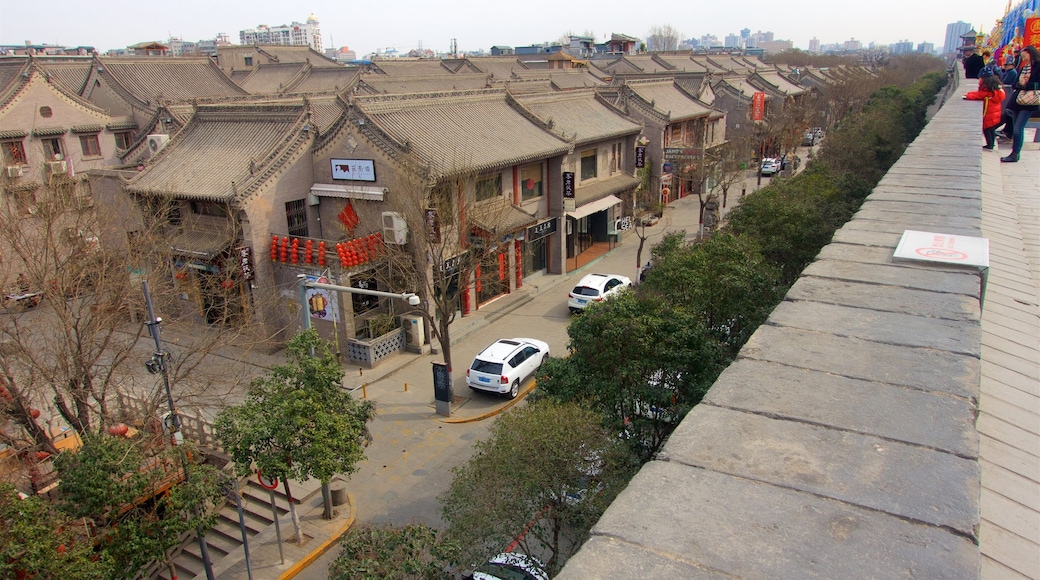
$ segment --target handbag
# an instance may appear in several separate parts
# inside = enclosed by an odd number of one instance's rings
[[[1016,104],[1023,106],[1035,106],[1040,105],[1040,89],[1033,88],[1035,89],[1020,89],[1017,93],[1015,99]]]

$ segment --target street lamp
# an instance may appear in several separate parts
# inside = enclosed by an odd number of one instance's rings
[[[169,374],[167,362],[171,356],[169,352],[162,349],[160,336],[162,319],[155,316],[149,292],[147,280],[142,280],[142,284],[149,320],[145,323],[155,343],[155,351],[150,359],[145,362],[146,369],[151,374],[162,374],[165,392],[169,408],[170,424],[163,427],[170,429],[173,444],[178,445],[178,436],[183,442],[183,436],[181,432],[181,420],[176,410],[170,387]],[[196,527],[196,533],[201,555],[208,580],[214,580],[212,567],[204,532],[201,527]],[[189,477],[188,465],[185,460],[183,466],[186,482]],[[195,506],[196,517],[198,514],[198,506]]]

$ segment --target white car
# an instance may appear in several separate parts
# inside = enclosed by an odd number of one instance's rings
[[[549,357],[549,345],[543,341],[527,338],[513,338],[511,339],[499,339],[477,354],[467,372],[467,384],[471,389],[509,395],[510,400],[517,397],[521,385],[536,372]]]
[[[777,159],[771,158],[766,158],[762,160],[760,172],[762,176],[771,176],[776,174],[780,169],[780,163]]]
[[[470,578],[474,580],[549,580],[549,576],[544,570],[544,566],[536,557],[517,552],[499,554],[476,569]]]
[[[586,308],[590,302],[598,302],[618,293],[632,285],[630,278],[621,275],[603,274],[587,274],[579,282],[570,292],[568,296],[568,306],[572,314],[576,313]]]

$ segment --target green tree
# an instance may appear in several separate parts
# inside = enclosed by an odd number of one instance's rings
[[[719,342],[712,337],[701,319],[685,306],[652,292],[627,292],[592,306],[573,320],[568,328],[571,355],[565,359],[549,361],[538,374],[538,395],[566,402],[580,402],[603,414],[606,428],[616,434],[624,434],[642,461],[649,460],[689,409],[699,402],[722,368],[723,352]]]
[[[61,476],[59,487],[61,509],[72,518],[95,525],[97,547],[113,565],[110,578],[130,577],[151,563],[166,561],[167,550],[178,544],[183,533],[211,526],[215,519],[211,507],[224,501],[218,483],[218,473],[212,466],[192,463],[188,457],[199,456],[185,447],[167,448],[152,457],[134,442],[124,438],[86,433],[83,437],[83,445],[76,453],[63,453],[55,458],[55,466]],[[190,477],[185,479],[185,466]]]
[[[671,303],[684,305],[723,346],[728,359],[733,358],[757,327],[766,319],[781,296],[779,272],[772,264],[766,262],[750,239],[736,237],[727,233],[720,233],[701,243],[685,243],[685,232],[668,233],[653,250],[655,266],[653,273],[639,289],[642,293],[655,292]]]
[[[0,543],[0,577],[9,578],[19,577],[19,573],[32,572],[38,578],[59,578],[73,580],[100,580],[112,576],[112,562],[106,553],[96,554],[92,540],[83,533],[83,526],[76,522],[71,522],[67,516],[36,495],[21,499],[16,488],[8,483],[0,483],[0,532],[5,540]]]
[[[364,447],[368,440],[367,423],[375,416],[372,402],[355,400],[341,385],[344,373],[330,345],[312,328],[300,333],[286,343],[287,364],[273,366],[251,383],[245,403],[224,409],[218,416],[215,424],[218,436],[233,459],[240,475],[247,475],[257,468],[267,476],[280,478],[284,483],[287,496],[292,498],[287,479],[318,479],[326,487],[334,475],[353,473],[364,456]],[[302,541],[299,519],[291,500],[290,507],[297,542]],[[326,518],[331,515],[326,500]]]
[[[587,537],[589,529],[627,482],[632,472],[633,461],[614,433],[604,428],[600,414],[575,404],[542,400],[505,413],[492,426],[489,438],[476,444],[474,456],[466,463],[454,469],[454,479],[449,489],[441,498],[444,519],[448,522],[447,539],[461,548],[460,563],[471,567],[506,549],[512,541],[521,552],[550,556],[543,558],[550,573],[557,572]]]
[[[445,577],[451,563],[457,556],[457,551],[450,543],[442,541],[437,530],[422,524],[414,524],[402,527],[380,526],[351,528],[341,541],[341,552],[329,567],[329,578],[335,580],[380,580],[386,578],[424,580],[439,580]]]

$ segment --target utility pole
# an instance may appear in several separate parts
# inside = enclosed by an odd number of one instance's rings
[[[147,281],[142,279],[142,286],[147,308],[148,318],[147,326],[155,344],[155,350],[151,359],[145,362],[145,366],[149,373],[154,374],[161,373],[169,409],[170,421],[169,427],[172,444],[177,445],[177,436],[184,437],[181,433],[181,420],[176,410],[170,387],[168,365],[170,353],[162,350],[160,334],[161,330],[161,318],[155,317]],[[207,580],[213,580],[214,576],[203,529],[197,526],[196,534],[206,574]],[[189,479],[189,467],[186,459],[183,465],[185,481]],[[195,510],[196,516],[200,515],[197,504]]]

